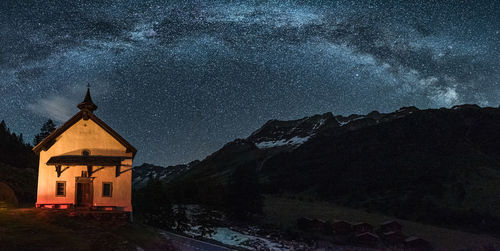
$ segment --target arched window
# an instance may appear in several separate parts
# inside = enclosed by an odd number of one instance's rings
[[[82,155],[85,156],[89,156],[90,154],[90,150],[86,149],[82,151]]]

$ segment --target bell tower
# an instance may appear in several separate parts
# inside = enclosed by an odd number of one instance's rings
[[[87,92],[83,102],[79,103],[77,106],[84,114],[83,113],[85,121],[86,120],[88,119],[88,115],[89,113],[93,113],[98,107],[93,102],[90,93],[90,85],[88,85]]]

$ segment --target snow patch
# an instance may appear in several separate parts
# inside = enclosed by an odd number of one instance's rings
[[[310,136],[304,137],[300,137],[296,136],[292,138],[287,140],[283,139],[275,141],[265,141],[257,143],[256,142],[256,146],[260,149],[270,148],[284,146],[288,145],[292,145],[297,146],[302,144],[309,140]]]
[[[344,121],[340,121],[337,119],[336,119],[340,126],[343,126],[350,123],[354,121],[360,120],[366,118],[365,116],[361,116],[353,119],[351,119]]]
[[[326,120],[324,119],[320,119],[317,124],[314,125],[313,130],[316,130],[322,126],[323,126]]]
[[[209,238],[231,246],[240,247],[253,250],[263,250],[261,249],[270,250],[289,250],[285,248],[279,243],[275,242],[262,238],[254,236],[248,235],[223,227],[220,227],[215,229],[215,233]]]

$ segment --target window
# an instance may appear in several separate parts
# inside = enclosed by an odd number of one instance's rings
[[[56,184],[56,196],[64,197],[66,194],[66,182],[64,181],[57,181]]]
[[[112,183],[110,182],[103,182],[103,187],[102,196],[105,197],[111,197],[112,195]]]
[[[83,156],[89,156],[90,155],[90,151],[86,149],[87,150],[83,150],[82,153]]]

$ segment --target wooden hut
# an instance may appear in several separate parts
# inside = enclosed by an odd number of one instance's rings
[[[384,242],[389,245],[392,246],[398,246],[402,245],[407,237],[400,232],[390,231],[388,232],[383,232],[381,236]]]
[[[353,225],[354,233],[359,234],[367,232],[373,232],[373,226],[371,224],[364,222],[359,222],[354,224]]]
[[[344,234],[349,234],[353,232],[353,225],[349,222],[342,220],[337,220],[339,221],[335,221],[332,223],[332,227],[335,234],[346,235]]]
[[[432,248],[429,242],[421,238],[413,236],[409,236],[411,237],[406,238],[404,242],[405,248],[409,250],[420,251],[432,250]]]
[[[355,242],[361,244],[369,246],[376,246],[379,244],[380,240],[379,236],[373,233],[367,232],[363,232],[365,233],[356,234],[355,237]]]
[[[385,222],[384,222],[380,224],[380,231],[384,233],[387,232],[401,232],[402,228],[402,225],[398,222],[394,220],[390,220]]]

